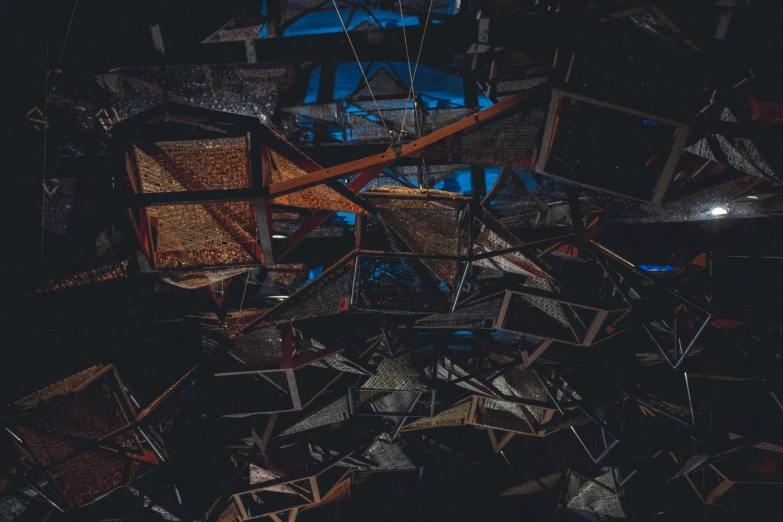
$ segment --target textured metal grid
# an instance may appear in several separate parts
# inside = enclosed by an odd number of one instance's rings
[[[288,67],[279,63],[258,63],[254,64],[201,65],[138,67],[120,69],[96,76],[96,80],[109,98],[111,106],[117,111],[119,118],[123,119],[165,102],[180,103],[215,110],[222,110],[233,113],[256,117],[260,114],[273,114],[276,105],[278,90],[288,83],[290,72]]]
[[[692,145],[688,146],[684,150],[703,158],[714,161],[723,161],[722,158],[728,161],[729,165],[741,172],[766,179],[780,180],[780,174],[774,170],[752,140],[745,138],[728,138],[719,134],[711,134],[711,139],[703,138]]]
[[[54,473],[58,475],[59,494],[69,506],[78,506],[113,490],[136,476],[144,463],[157,464],[157,459],[148,451],[143,449],[141,440],[130,430],[105,441],[102,446],[80,453],[102,438],[128,425],[131,421],[131,413],[120,401],[116,386],[108,373],[83,390],[67,393],[51,407],[33,411],[32,417],[24,417],[11,429],[22,439],[39,466],[46,467],[57,463]],[[66,380],[65,386],[70,388],[74,383]],[[57,388],[58,392],[66,390]]]
[[[443,427],[450,427],[463,426],[467,423],[471,407],[471,401],[465,401],[439,413],[432,417],[425,417],[414,421],[406,425],[403,431],[419,429],[425,429]]]
[[[412,136],[417,136],[417,121],[419,116],[414,114],[413,104],[412,101],[406,98],[389,99],[377,100],[377,108],[375,101],[369,100],[353,100],[352,104],[374,119],[375,118],[382,119],[386,126],[398,132],[402,130]]]
[[[170,205],[147,208],[147,215],[155,224],[154,261],[156,268],[163,269],[250,263],[254,261],[247,249],[257,241],[258,233],[252,201],[215,203],[200,205]],[[246,138],[161,142],[148,146],[148,152],[134,145],[133,149],[138,175],[137,183],[139,192],[173,192],[245,188],[251,186]]]
[[[348,410],[348,403],[347,396],[345,396],[315,411],[282,432],[279,436],[286,436],[347,420],[349,415]]]
[[[409,355],[403,355],[393,359],[384,359],[378,367],[376,374],[370,377],[362,386],[361,388],[389,390],[427,390],[428,386],[421,377]]]
[[[478,302],[469,304],[460,308],[453,312],[444,314],[439,314],[427,317],[418,321],[417,324],[424,326],[433,326],[470,329],[483,328],[487,329],[492,328],[494,323],[497,319],[500,312],[504,297],[503,293],[489,297]]]
[[[325,185],[319,185],[310,188],[274,198],[274,203],[295,207],[346,212],[351,213],[364,213],[363,209],[350,201],[333,189]],[[308,174],[305,170],[301,168],[284,156],[271,151],[271,157],[274,164],[272,171],[272,182],[279,182],[296,178]]]
[[[612,483],[607,469],[602,474],[594,480],[590,480],[570,470],[567,476],[567,507],[574,510],[587,511],[596,514],[600,517],[626,518],[625,514],[618,495],[607,488],[594,482],[599,481],[606,485]]]
[[[490,258],[477,260],[472,263],[476,266],[484,267],[525,276],[531,276],[535,274],[541,274],[541,269],[532,262],[521,252],[513,252]],[[522,242],[518,241],[513,244],[485,226],[482,227],[474,242],[473,251],[475,255],[502,250],[513,247],[520,246]]]
[[[498,181],[503,183],[495,193],[490,207],[492,214],[504,223],[511,222],[515,222],[520,219],[521,215],[539,212],[546,212],[547,208],[545,203],[539,198],[533,195],[515,172],[512,171]]]
[[[244,364],[251,364],[257,362],[262,362],[272,360],[282,360],[283,356],[283,340],[279,329],[273,325],[268,327],[258,328],[244,334],[238,336],[234,345],[229,351],[229,355]]]
[[[494,429],[528,435],[535,435],[529,422],[532,418],[526,407],[515,403],[495,399],[487,398],[482,406],[477,409],[476,416],[473,425],[481,427]]]
[[[486,124],[471,130],[454,135],[430,146],[430,151],[459,158],[463,161],[476,164],[514,166],[522,167],[528,166],[533,150],[539,148],[547,113],[546,106],[535,106],[525,108],[508,116],[494,119]]]
[[[225,205],[231,205],[240,210],[245,210],[244,222],[249,227],[255,220],[251,202],[234,202],[229,204],[224,203],[203,205],[172,205],[149,208],[147,212],[149,217],[157,220],[157,241],[155,245],[155,266],[160,269],[183,268],[195,268],[206,266],[252,263],[256,261],[243,245],[248,245],[256,240],[241,227],[225,228],[218,218]],[[240,241],[231,232],[237,232]]]
[[[249,188],[251,184],[249,160],[249,150],[247,138],[233,138],[159,142],[133,147],[138,169],[140,192],[145,193],[182,191],[183,190],[212,190],[242,188]]]
[[[513,294],[511,298],[502,329],[518,332],[543,338],[561,340],[573,343],[579,342],[569,324],[567,320],[563,324],[562,308],[560,304],[550,300],[536,297]]]
[[[501,492],[499,496],[503,497],[510,496],[523,496],[544,493],[555,488],[563,474],[559,472],[558,472],[548,474],[537,479],[527,481],[521,484],[509,488]]]
[[[373,205],[379,209],[379,214],[406,243],[414,253],[427,254],[442,254],[456,256],[464,254],[466,226],[462,219],[462,203],[449,201],[385,197],[383,198],[373,198]],[[440,280],[447,284],[453,284],[458,275],[459,261],[424,260],[427,265]],[[403,196],[420,194],[420,190],[397,187],[388,189],[384,192]],[[448,195],[459,196],[459,194],[445,193]]]
[[[416,259],[385,258],[361,256],[356,260],[360,264],[358,286],[353,305],[360,309],[412,314],[443,311],[447,303],[448,294],[441,290],[425,265]]]
[[[514,369],[508,371],[504,374],[497,377],[492,383],[504,395],[544,402],[548,401],[548,395],[545,387],[532,371],[522,371]],[[527,406],[522,406],[537,422],[542,422],[547,409]]]
[[[296,294],[290,297],[269,313],[264,319],[264,324],[278,324],[290,321],[336,314],[340,312],[341,302],[350,296],[354,268],[352,262],[336,268],[313,281]]]
[[[409,471],[417,469],[415,465],[409,459],[398,445],[384,440],[375,440],[366,451],[364,455],[378,464],[376,471]]]
[[[209,286],[217,282],[248,272],[250,268],[227,268],[223,269],[193,270],[160,272],[161,279],[171,284],[182,288],[191,289]]]

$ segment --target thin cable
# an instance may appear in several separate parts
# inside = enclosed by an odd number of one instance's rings
[[[404,122],[407,112],[408,103],[410,102],[411,97],[414,93],[414,84],[424,43],[425,38],[432,10],[433,0],[430,0],[427,16],[425,22],[419,49],[418,52],[415,66],[411,76],[411,85],[405,107],[405,111],[403,115],[403,125],[404,127]],[[416,116],[415,109],[414,110],[414,120],[416,123],[418,136],[420,136],[422,131],[420,122]],[[415,101],[414,106],[415,108]]]
[[[402,6],[402,0],[399,0],[398,2],[405,48],[406,54],[407,64],[409,72],[410,84],[409,95],[403,110],[403,116],[399,136],[401,140],[405,130],[405,119],[407,114],[408,106],[410,102],[411,91],[413,91],[414,105],[414,121],[416,118],[416,109],[414,83],[414,79],[412,70],[406,31]]]
[[[241,301],[238,313],[237,314],[237,319],[234,327],[238,326],[239,322],[241,318],[241,314],[243,307],[247,288],[250,274],[252,270],[252,269],[247,272],[247,274],[245,284]],[[225,300],[225,296],[224,294],[224,298]]]
[[[385,122],[378,104],[366,75],[360,61],[357,53],[347,29],[335,0],[331,0],[334,6],[340,20],[342,26],[361,72],[370,94],[375,105],[382,123],[388,132],[389,129]]]
[[[63,44],[59,58],[60,63],[62,61],[63,55],[65,48],[70,32],[72,24],[78,4],[78,0],[75,0],[74,6],[71,15],[68,26]]]
[[[41,221],[41,233],[40,256],[41,263],[43,263],[44,251],[45,221],[46,200],[47,186],[46,188],[47,153],[48,117],[48,97],[49,99],[48,75],[45,70],[45,97],[44,120],[44,127],[43,131],[44,137],[43,143],[44,147],[43,154],[42,192],[41,207],[42,214]],[[48,46],[47,48],[47,57],[48,55]]]
[[[47,178],[46,173],[47,168],[48,130],[48,102],[50,91],[53,91],[56,85],[57,68],[54,71],[50,89],[48,78],[48,71],[45,71],[44,130],[43,170],[42,177],[42,197],[41,238],[40,259],[43,263],[44,253],[45,219],[47,186],[46,185]],[[60,66],[62,66],[62,61],[77,7],[79,0],[75,0],[73,9],[71,14],[58,61]],[[48,61],[48,44],[47,46],[47,63]]]

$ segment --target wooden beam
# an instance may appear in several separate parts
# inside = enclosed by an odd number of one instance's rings
[[[280,196],[306,189],[332,179],[343,177],[384,163],[389,164],[399,157],[408,156],[423,150],[427,147],[461,131],[465,131],[485,123],[531,99],[535,95],[539,93],[541,89],[530,89],[508,98],[490,107],[447,126],[414,141],[403,145],[397,157],[391,149],[381,153],[310,173],[293,179],[274,183],[270,187],[270,193],[272,197]]]
[[[268,191],[261,188],[226,189],[193,191],[171,192],[147,193],[135,194],[130,197],[129,208],[164,206],[199,204],[238,201],[246,201],[264,197]]]
[[[286,374],[289,390],[291,396],[294,409],[298,411],[302,409],[302,407],[295,375],[294,370],[290,369],[286,370]]]
[[[273,413],[270,417],[261,440],[261,444],[260,448],[264,453],[273,432],[274,428],[278,415],[278,413]]]
[[[498,442],[495,453],[499,453],[510,441],[516,434],[513,432],[509,432]]]
[[[327,221],[333,212],[326,210],[319,210],[314,213],[301,224],[293,233],[280,243],[276,256],[278,263],[292,252],[296,246],[297,246],[317,228]],[[347,188],[355,192],[357,192],[363,188],[383,171],[391,162],[387,162],[364,170],[355,177],[352,181],[347,184]]]
[[[261,247],[263,262],[266,264],[274,264],[274,255],[272,241],[272,219],[271,198],[255,198],[254,203],[258,232],[258,242]],[[264,189],[268,186],[271,180],[271,162],[269,148],[261,146],[259,152],[261,163],[259,168],[254,166],[259,162],[251,160],[251,165],[254,170],[253,175],[253,182],[256,187],[259,182]],[[254,139],[251,146],[251,155],[257,153],[253,151],[253,147],[259,140]]]

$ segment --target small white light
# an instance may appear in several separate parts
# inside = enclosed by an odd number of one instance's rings
[[[720,216],[727,215],[728,213],[728,209],[724,207],[716,207],[711,210],[711,214],[714,216]]]
[[[747,197],[748,199],[752,199],[757,200],[758,198],[758,196],[752,195],[748,195]]]
[[[275,234],[271,237],[274,239],[286,239],[287,237],[288,236],[277,234]]]

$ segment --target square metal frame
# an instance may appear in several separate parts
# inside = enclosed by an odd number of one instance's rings
[[[558,89],[552,89],[552,93],[540,151],[534,167],[535,172],[572,184],[597,190],[652,205],[660,205],[671,181],[677,164],[685,146],[691,127],[687,124],[606,102]],[[546,170],[554,138],[557,131],[557,125],[556,121],[561,103],[565,97],[608,109],[674,126],[676,127],[673,146],[657,180],[654,195],[649,201],[620,193],[598,186],[576,181],[549,173]]]

